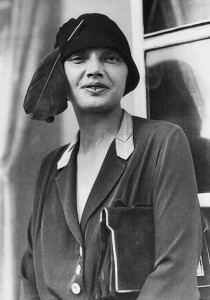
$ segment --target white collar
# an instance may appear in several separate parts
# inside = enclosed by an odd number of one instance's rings
[[[123,116],[121,123],[120,128],[117,135],[115,139],[115,143],[116,151],[117,156],[125,160],[127,160],[134,150],[133,131],[133,121],[132,117],[128,112],[124,111]],[[77,132],[77,134],[63,154],[57,164],[57,169],[59,169],[65,167],[68,163],[70,159],[72,151],[79,137],[79,132]]]

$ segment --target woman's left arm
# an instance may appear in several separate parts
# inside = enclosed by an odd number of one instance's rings
[[[176,125],[162,143],[156,168],[153,195],[155,230],[155,263],[154,270],[148,277],[137,300],[198,300],[199,296],[196,273],[201,250],[201,229],[200,210],[197,195],[197,188],[192,158],[188,142],[186,137],[182,130]]]

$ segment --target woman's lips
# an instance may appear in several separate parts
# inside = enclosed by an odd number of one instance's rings
[[[107,86],[104,84],[97,82],[93,82],[95,83],[90,83],[83,86],[82,88],[86,90],[87,92],[92,94],[94,95],[98,95],[103,93],[107,91],[108,90],[109,90],[108,86]]]

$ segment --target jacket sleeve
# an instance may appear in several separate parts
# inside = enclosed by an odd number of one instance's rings
[[[49,163],[48,155],[42,162],[38,173],[37,178],[35,190],[35,194],[34,198],[32,215],[29,222],[28,226],[27,237],[27,248],[24,254],[21,262],[20,275],[20,300],[40,300],[40,299],[36,283],[36,277],[34,265],[33,244],[35,233],[36,222],[38,211],[39,204],[41,200],[42,196],[42,192],[44,188],[44,182],[46,177]]]
[[[33,261],[32,239],[32,219],[30,219],[28,229],[28,245],[27,250],[24,255],[22,259],[21,265],[20,276],[21,283],[20,290],[20,300],[40,300],[36,284],[36,279]]]
[[[34,200],[33,205],[33,209],[31,217],[29,221],[27,235],[27,248],[24,254],[21,262],[20,273],[20,300],[40,300],[36,282],[36,277],[34,264],[33,243],[34,238],[35,234],[36,221],[37,217],[39,204],[41,200],[41,198],[43,187],[43,183],[45,179],[49,162],[46,156],[41,165],[37,177]]]
[[[35,195],[34,199],[32,216],[29,222],[27,240],[28,244],[27,249],[22,259],[20,273],[21,284],[20,291],[20,300],[40,300],[36,282],[36,275],[34,266],[33,247],[33,242],[35,235],[35,227],[37,226],[39,211],[42,201],[44,201],[45,190],[47,185],[48,179],[51,174],[53,169],[56,164],[57,160],[60,156],[63,151],[65,150],[66,146],[57,149],[48,154],[42,162],[41,166],[38,173],[35,191]]]
[[[197,188],[192,158],[188,142],[184,133],[177,125],[171,131],[167,138],[165,138],[161,145],[154,178],[153,197],[154,212],[155,232],[155,261],[154,270],[147,278],[139,296],[137,300],[199,300],[196,272],[201,251],[201,229],[200,210],[197,195]]]

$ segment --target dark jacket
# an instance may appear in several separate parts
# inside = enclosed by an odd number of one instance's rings
[[[21,268],[21,300],[84,299],[95,299],[95,280],[101,248],[100,223],[100,214],[103,207],[115,206],[116,201],[120,200],[129,206],[138,203],[152,205],[154,209],[155,239],[155,258],[154,269],[148,277],[139,295],[130,297],[126,293],[112,299],[165,300],[199,300],[199,295],[197,287],[196,272],[200,254],[201,244],[201,232],[200,215],[195,177],[191,154],[186,137],[179,127],[166,122],[152,121],[134,117],[133,121],[134,153],[126,160],[117,156],[114,141],[111,145],[89,196],[79,225],[77,217],[76,202],[76,162],[78,147],[78,142],[72,152],[69,163],[66,167],[57,170],[56,163],[51,164],[55,151],[46,157],[39,171],[32,217],[29,225],[28,236],[28,248],[23,258]],[[50,173],[46,190],[43,187],[46,181],[46,172]],[[59,157],[66,147],[60,149]],[[81,271],[77,268],[78,263],[82,267]],[[78,291],[78,285],[80,289],[78,294],[73,293]]]

